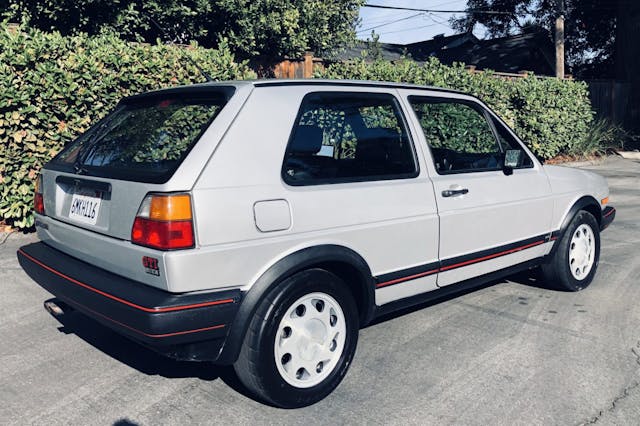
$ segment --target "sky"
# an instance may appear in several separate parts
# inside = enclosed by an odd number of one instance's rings
[[[405,44],[430,39],[439,34],[450,35],[455,33],[448,21],[455,14],[445,13],[424,13],[413,11],[381,9],[362,7],[360,11],[361,22],[357,29],[357,38],[365,40],[371,36],[372,26],[380,37],[379,41],[385,43]],[[465,10],[467,0],[367,0],[368,4],[425,9],[446,10]]]

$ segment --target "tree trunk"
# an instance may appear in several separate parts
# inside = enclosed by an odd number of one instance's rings
[[[563,80],[565,73],[565,60],[564,37],[565,39],[564,30],[564,0],[556,0],[556,4],[557,8],[556,12],[555,31],[556,68],[556,77]]]

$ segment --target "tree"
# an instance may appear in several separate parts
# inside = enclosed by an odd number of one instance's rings
[[[572,73],[584,76],[612,77],[614,70],[616,27],[616,16],[618,3],[628,2],[628,0],[605,1],[601,0],[564,0],[565,12],[565,41],[566,61]],[[489,14],[471,13],[461,18],[452,21],[455,28],[462,31],[472,31],[477,24],[483,25],[490,36],[502,36],[518,33],[531,26],[538,26],[548,29],[551,35],[556,15],[556,0],[467,0],[467,11],[495,11],[506,12],[510,14]]]
[[[91,35],[107,30],[115,31],[126,39],[153,43],[158,38],[163,38],[162,32],[154,27],[146,15],[152,16],[178,42],[196,41],[207,47],[216,47],[222,39],[227,39],[231,48],[242,58],[255,57],[277,59],[287,55],[296,56],[307,50],[324,53],[356,38],[354,31],[359,9],[365,0],[126,0],[0,0],[0,13],[3,18],[15,21],[27,20],[30,26],[46,31],[57,30],[64,35],[85,32]]]

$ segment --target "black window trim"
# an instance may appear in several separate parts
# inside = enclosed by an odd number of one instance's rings
[[[513,137],[515,135],[502,119],[501,119],[487,106],[479,101],[470,99],[456,98],[428,95],[408,95],[407,97],[411,110],[415,117],[419,123],[419,118],[413,107],[412,99],[420,99],[435,100],[439,103],[457,103],[469,106],[481,114],[489,126],[500,151],[504,153],[494,124],[492,118],[497,118],[500,124],[509,130],[509,134]],[[426,144],[435,170],[438,175],[449,175],[469,173],[502,172],[504,168],[484,168],[442,171],[435,167],[434,155],[431,146],[425,137]],[[523,147],[523,143],[516,137],[513,138],[520,147],[525,155],[530,159],[532,165],[526,166],[522,166],[512,169],[517,170],[534,168],[534,164],[527,150]],[[418,128],[424,133],[421,124]]]
[[[384,181],[412,179],[417,178],[420,174],[420,165],[412,134],[410,130],[409,125],[400,102],[395,94],[388,92],[351,91],[329,90],[320,90],[306,93],[300,101],[297,114],[290,132],[282,160],[281,173],[281,178],[286,185],[294,187],[356,183]],[[347,99],[351,96],[372,97],[389,97],[395,107],[406,135],[410,145],[414,166],[414,171],[410,173],[405,173],[389,175],[377,175],[357,177],[351,177],[320,179],[292,181],[286,171],[286,162],[288,150],[294,139],[295,133],[303,114],[302,107],[309,96],[325,95],[339,97],[343,97]]]

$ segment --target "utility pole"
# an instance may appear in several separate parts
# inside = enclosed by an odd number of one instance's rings
[[[556,12],[555,33],[556,66],[556,77],[560,79],[564,79],[565,72],[564,65],[565,61],[564,44],[564,0],[556,0],[556,4],[557,8]]]

